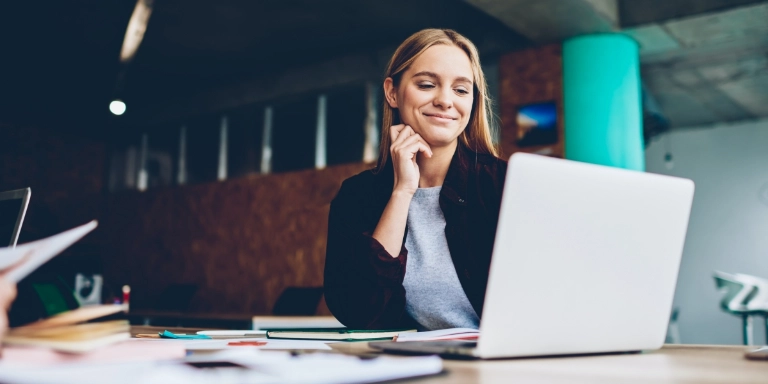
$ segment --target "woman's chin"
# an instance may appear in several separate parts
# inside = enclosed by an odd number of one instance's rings
[[[429,137],[424,140],[429,144],[432,149],[436,148],[449,147],[454,145],[457,141],[457,137]]]
[[[456,141],[461,132],[457,132],[455,127],[450,128],[444,127],[426,126],[421,126],[413,129],[420,134],[425,141],[433,148],[445,147],[453,145]]]

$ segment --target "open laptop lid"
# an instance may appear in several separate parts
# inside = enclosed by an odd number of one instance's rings
[[[31,195],[31,188],[26,188],[13,191],[0,192],[0,247],[15,247],[18,240],[19,235]]]
[[[695,186],[691,180],[520,153],[510,158],[480,329],[481,334],[475,354],[483,358],[595,353],[658,349],[663,343],[669,318]]]

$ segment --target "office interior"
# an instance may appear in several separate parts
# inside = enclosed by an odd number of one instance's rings
[[[675,295],[667,342],[683,344],[766,344],[766,317],[753,315],[749,340],[744,340],[744,317],[721,306],[724,293],[714,277],[716,272],[768,277],[768,1],[742,0],[551,0],[531,1],[481,0],[301,1],[190,0],[18,2],[2,5],[2,54],[0,77],[0,191],[31,187],[33,192],[18,244],[36,240],[96,219],[100,227],[19,284],[19,300],[11,311],[11,325],[23,316],[24,300],[33,282],[56,281],[75,290],[76,280],[101,278],[97,302],[121,301],[123,286],[130,286],[130,320],[139,325],[241,328],[255,315],[331,315],[321,296],[329,207],[343,180],[375,165],[381,128],[382,74],[393,49],[408,36],[424,28],[451,28],[470,38],[478,47],[493,103],[495,137],[505,157],[519,151],[561,158],[595,162],[634,170],[693,179],[696,189]],[[634,76],[635,86],[621,90],[613,83],[594,87],[603,72],[626,60],[625,76]],[[594,116],[601,111],[575,107],[600,96],[593,92],[613,94],[615,121]],[[601,48],[604,37],[629,50]],[[604,58],[589,62],[590,43]],[[588,135],[590,145],[577,147],[578,135]]]

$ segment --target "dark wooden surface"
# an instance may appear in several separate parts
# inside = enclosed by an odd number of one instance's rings
[[[148,311],[130,311],[127,316],[131,324],[149,326],[174,327],[200,327],[208,329],[220,328],[221,329],[251,329],[253,326],[253,320],[251,316],[246,315],[215,313],[191,313],[160,311]]]
[[[329,167],[323,170],[310,170],[268,175],[255,175],[218,182],[137,192],[124,192],[110,196],[107,209],[104,259],[105,279],[113,283],[130,285],[132,310],[154,309],[196,313],[222,313],[252,315],[269,314],[279,294],[288,286],[322,287],[328,214],[331,201],[344,179],[371,167],[361,163]],[[198,286],[188,307],[174,308],[177,302],[158,302],[160,293],[171,284],[189,284]],[[322,303],[318,314],[329,314]]]

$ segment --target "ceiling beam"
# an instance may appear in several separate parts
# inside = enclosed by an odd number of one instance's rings
[[[567,38],[584,34],[617,31],[619,27],[618,10],[617,0],[539,0],[535,1],[525,0],[464,0],[468,3],[496,18],[512,29],[539,44],[561,41]]]
[[[667,0],[619,0],[619,14],[622,28],[633,27],[653,23],[657,23],[680,18],[701,14],[721,11],[738,7],[760,3],[766,0],[677,0],[673,1]]]

